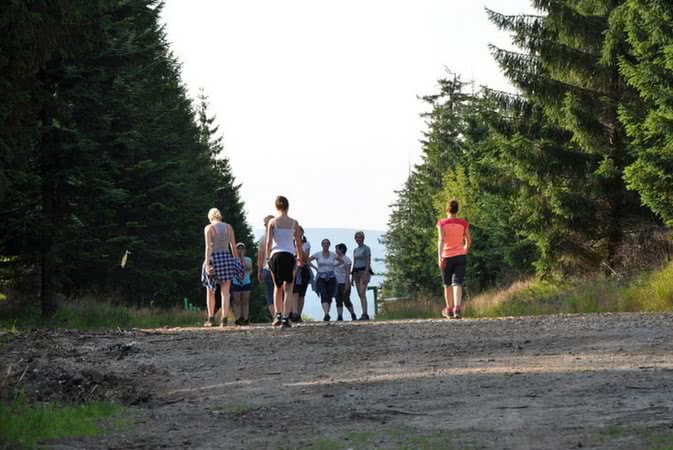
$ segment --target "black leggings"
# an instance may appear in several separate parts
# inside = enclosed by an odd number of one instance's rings
[[[336,279],[337,278],[333,277],[328,279],[322,278],[318,278],[316,285],[322,304],[323,303],[331,304],[332,299],[335,295],[336,291]]]
[[[350,297],[350,285],[347,286],[345,283],[339,283],[337,287],[336,306],[338,307],[342,307],[345,305],[348,310],[352,310],[353,306]]]

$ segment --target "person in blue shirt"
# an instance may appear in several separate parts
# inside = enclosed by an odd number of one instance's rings
[[[236,246],[239,256],[241,262],[245,268],[244,277],[240,280],[237,276],[232,280],[231,289],[233,304],[233,310],[236,318],[235,325],[249,325],[249,307],[251,291],[251,283],[252,261],[250,257],[245,256],[246,252],[246,245],[240,241]]]

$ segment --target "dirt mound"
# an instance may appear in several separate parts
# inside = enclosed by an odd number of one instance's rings
[[[50,366],[32,362],[23,367],[8,367],[0,392],[0,400],[10,400],[18,394],[23,394],[28,402],[52,402],[76,404],[107,400],[127,404],[137,404],[149,400],[149,395],[136,387],[134,382],[128,379],[90,369],[78,371],[56,366]]]

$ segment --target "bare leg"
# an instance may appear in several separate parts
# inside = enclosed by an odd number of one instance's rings
[[[227,281],[220,284],[221,288],[222,315],[222,323],[228,317],[230,308],[230,287],[231,281]]]
[[[361,302],[362,310],[363,315],[368,315],[368,308],[366,296],[366,292],[367,288],[368,280],[366,277],[362,277],[357,285],[357,289],[359,297]]]
[[[292,292],[294,283],[284,283],[285,297],[285,301],[281,309],[283,313],[283,317],[289,317],[289,315],[292,311],[294,300],[294,295]]]
[[[453,296],[455,303],[455,308],[457,309],[461,309],[462,297],[462,286],[460,285],[454,285],[453,287],[452,285],[453,292]]]
[[[275,281],[275,277],[272,272],[272,277],[274,281],[274,305],[273,303],[274,312],[271,317],[274,317],[276,313],[282,313],[283,309],[283,287],[281,286],[279,287]]]
[[[242,292],[238,291],[239,292],[232,292],[231,295],[232,300],[231,307],[233,311],[234,317],[237,321],[241,316],[241,296]]]
[[[208,318],[212,318],[214,316],[215,312],[215,303],[216,301],[215,296],[215,292],[210,290],[211,289],[206,288],[207,300],[207,310]]]
[[[249,310],[250,291],[245,291],[240,293],[241,294],[240,313],[241,315],[238,317],[243,317],[244,321],[249,319]]]
[[[451,286],[444,286],[444,294],[446,306],[449,310],[453,308],[454,298],[452,288]]]

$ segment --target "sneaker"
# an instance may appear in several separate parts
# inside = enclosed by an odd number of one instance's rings
[[[325,314],[323,318],[323,321],[329,322],[330,320],[330,316],[329,314]]]
[[[291,324],[290,323],[289,318],[283,318],[281,322],[281,328],[287,329],[285,328],[291,328]]]
[[[202,325],[205,327],[213,327],[214,325],[214,317],[208,317],[208,318],[204,324]]]
[[[358,319],[361,321],[366,321],[370,320],[369,316],[367,315],[369,314],[362,314],[360,318]]]
[[[241,323],[241,325],[242,325],[246,326],[250,324],[250,321],[247,319],[243,319]]]
[[[453,318],[454,314],[454,312],[453,308],[448,308],[448,307],[443,309],[441,314],[442,314],[443,317],[449,319]]]
[[[220,327],[226,327],[228,323],[228,319],[229,318],[225,317],[220,320]]]
[[[357,319],[357,317],[355,313],[354,312],[350,312],[351,316],[351,319],[354,321],[358,320]]]
[[[342,315],[338,315],[337,320],[338,321],[343,321],[343,319]]]
[[[281,314],[276,314],[272,324],[273,327],[277,327],[281,326],[282,322],[282,318]]]
[[[462,315],[461,314],[460,309],[454,309],[453,314],[453,318],[456,319],[462,319]]]

